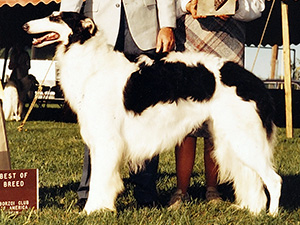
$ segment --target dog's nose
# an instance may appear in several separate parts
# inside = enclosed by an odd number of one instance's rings
[[[29,26],[26,22],[22,27],[24,31],[28,31],[29,30]]]

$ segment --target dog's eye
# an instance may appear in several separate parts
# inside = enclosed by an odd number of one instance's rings
[[[61,20],[61,16],[57,15],[59,16],[51,15],[49,18],[50,21],[55,22],[59,22]]]

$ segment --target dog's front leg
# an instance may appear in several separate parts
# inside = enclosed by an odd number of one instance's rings
[[[91,147],[90,151],[91,161],[91,168],[90,187],[89,196],[85,208],[85,210],[88,214],[94,211],[99,210],[115,210],[115,201],[118,194],[120,192],[123,190],[123,183],[119,173],[120,160],[123,155],[121,149],[117,149],[116,142],[108,139],[104,142],[99,141],[96,147]]]

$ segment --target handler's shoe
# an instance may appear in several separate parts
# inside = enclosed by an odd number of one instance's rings
[[[217,202],[222,201],[222,198],[219,196],[221,195],[217,190],[215,187],[210,186],[208,187],[207,188],[206,193],[205,197],[206,195],[206,200],[209,202]]]
[[[188,193],[184,194],[183,194],[181,189],[177,189],[175,193],[172,195],[170,200],[168,204],[168,209],[171,210],[175,210],[179,209],[182,204],[186,201],[190,201],[190,197]]]

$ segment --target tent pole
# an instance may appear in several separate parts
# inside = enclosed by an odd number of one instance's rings
[[[276,43],[273,47],[272,45],[272,53],[271,64],[271,68],[270,79],[275,79],[276,68],[278,56],[278,46]]]
[[[292,112],[292,101],[291,80],[291,68],[290,49],[289,33],[288,12],[288,5],[281,1],[282,24],[283,49],[284,65],[284,78],[285,100],[285,104],[286,126],[286,135],[289,139],[293,137],[293,133]]]

